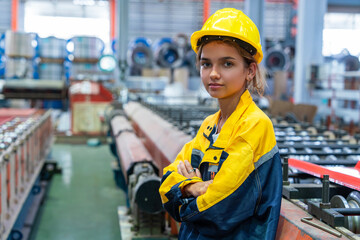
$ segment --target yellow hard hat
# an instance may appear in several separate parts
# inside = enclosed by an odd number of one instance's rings
[[[237,42],[247,51],[251,54],[258,63],[260,63],[263,57],[259,31],[253,21],[241,11],[233,8],[225,8],[217,11],[212,15],[208,19],[204,24],[201,30],[193,33],[191,37],[191,45],[193,50],[197,53],[198,48],[204,40],[203,37],[207,40],[210,38],[218,37],[220,40],[222,35],[223,36],[235,38],[236,42]]]

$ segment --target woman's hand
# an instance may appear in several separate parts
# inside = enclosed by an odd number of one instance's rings
[[[201,177],[201,174],[199,170],[200,169],[194,168],[192,167],[188,160],[185,160],[183,163],[181,160],[177,167],[178,171],[178,173],[182,175],[187,178],[198,177],[202,178]]]
[[[182,193],[183,191],[183,196],[186,197],[192,196],[197,197],[204,194],[207,190],[209,186],[213,181],[214,180],[208,180],[210,181],[198,182],[189,184],[184,187]]]
[[[214,181],[211,180],[209,181],[192,183],[185,186],[182,190],[182,192],[184,197],[188,197],[192,196],[197,197],[203,194],[207,191],[208,186]],[[177,167],[178,171],[178,173],[182,175],[187,178],[197,177],[201,178],[201,174],[199,170],[200,169],[194,168],[192,167],[188,160],[185,160],[183,163],[181,160]]]

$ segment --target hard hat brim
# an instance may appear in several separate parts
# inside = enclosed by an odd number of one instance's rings
[[[191,37],[191,45],[196,54],[198,53],[198,45],[197,47],[198,40],[204,36],[208,35],[215,36],[226,36],[235,38],[240,39],[240,40],[250,44],[252,46],[257,50],[256,54],[254,55],[253,56],[257,63],[259,63],[262,61],[263,57],[261,46],[259,46],[248,39],[245,38],[239,35],[229,32],[218,30],[220,31],[212,30],[201,30],[193,33]]]

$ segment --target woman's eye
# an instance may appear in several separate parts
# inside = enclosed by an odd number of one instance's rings
[[[207,62],[202,62],[201,64],[201,68],[202,67],[206,68],[211,66],[211,64]]]
[[[226,67],[230,67],[234,65],[230,62],[225,62],[224,65]]]

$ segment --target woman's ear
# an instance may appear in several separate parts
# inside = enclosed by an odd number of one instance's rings
[[[251,79],[251,80],[255,77],[256,73],[256,69],[257,67],[255,63],[253,62],[249,64],[248,70],[248,74],[247,79]]]

